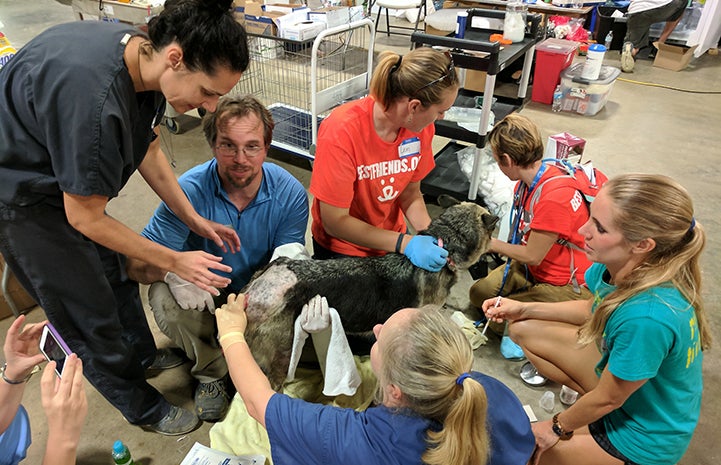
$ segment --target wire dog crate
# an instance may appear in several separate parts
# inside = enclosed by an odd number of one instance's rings
[[[318,126],[331,109],[344,102],[367,94],[372,68],[374,37],[373,23],[367,18],[324,30],[314,39],[298,41],[275,37],[250,35],[248,39],[251,59],[251,65],[231,93],[236,95],[251,94],[258,98],[272,113],[275,123],[272,146],[299,156],[312,160],[314,157]]]

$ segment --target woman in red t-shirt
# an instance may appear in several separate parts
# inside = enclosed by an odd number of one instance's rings
[[[511,261],[510,266],[501,266],[490,272],[488,276],[475,282],[470,289],[470,300],[473,305],[480,308],[485,300],[497,296],[510,296],[519,301],[535,301],[556,302],[590,298],[590,293],[585,285],[584,274],[591,263],[583,252],[584,240],[577,230],[588,220],[589,210],[581,193],[573,187],[561,182],[550,182],[543,188],[533,207],[529,207],[534,193],[547,179],[564,174],[559,168],[542,163],[544,148],[538,127],[529,119],[518,114],[510,114],[496,124],[487,137],[493,156],[502,172],[512,180],[518,181],[515,191],[514,203],[522,212],[514,214],[514,221],[508,242],[492,238],[489,251],[508,257]],[[501,353],[508,359],[523,358],[523,351],[505,335],[501,344]],[[574,244],[578,249],[567,246],[566,242]]]
[[[437,240],[429,236],[407,234],[406,220],[414,231],[423,231],[431,221],[420,190],[420,181],[435,167],[431,143],[434,133],[434,121],[453,105],[460,87],[450,54],[427,48],[418,48],[403,56],[390,52],[382,53],[371,80],[370,96],[339,106],[320,125],[310,190],[314,198],[312,209],[312,226],[314,258],[322,259],[343,256],[378,256],[389,252],[404,253],[415,265],[430,271],[439,271],[446,263],[447,251],[437,244]]]

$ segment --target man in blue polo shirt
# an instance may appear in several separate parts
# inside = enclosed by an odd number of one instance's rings
[[[232,384],[228,378],[228,368],[216,338],[217,330],[214,317],[209,313],[215,310],[214,299],[222,305],[228,293],[237,293],[247,284],[254,272],[268,263],[274,250],[280,246],[292,243],[304,244],[309,211],[306,191],[297,179],[281,167],[265,162],[274,124],[270,112],[252,96],[221,98],[215,113],[206,113],[203,123],[204,134],[214,154],[213,159],[189,170],[180,177],[179,184],[200,216],[234,228],[240,237],[241,247],[238,253],[224,252],[212,242],[195,234],[162,202],[142,234],[152,240],[177,251],[200,250],[223,258],[223,263],[232,267],[233,272],[223,275],[231,279],[231,284],[214,296],[172,273],[138,260],[129,259],[127,270],[131,278],[150,285],[149,302],[159,327],[172,341],[183,349],[194,364],[190,372],[199,382],[195,392],[195,409],[199,418],[208,421],[219,421],[226,413],[232,393]]]

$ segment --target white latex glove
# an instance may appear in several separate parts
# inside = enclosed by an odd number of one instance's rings
[[[317,333],[329,328],[331,322],[328,303],[326,298],[316,295],[308,303],[303,306],[300,317],[301,319],[301,328],[308,333]]]
[[[199,311],[203,311],[207,307],[211,313],[215,313],[215,307],[213,297],[210,293],[183,279],[173,272],[167,272],[164,278],[164,282],[168,285],[172,295],[182,309],[195,309]]]

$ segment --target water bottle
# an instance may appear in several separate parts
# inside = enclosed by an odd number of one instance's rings
[[[128,449],[122,441],[116,440],[113,445],[112,456],[115,464],[122,465],[134,465],[134,462]]]
[[[14,49],[10,42],[1,31],[0,34],[0,69],[18,52]]]
[[[605,45],[606,50],[610,50],[611,48],[611,44],[613,40],[613,30],[609,31],[605,38],[604,47]]]
[[[455,34],[456,38],[462,39],[464,38],[467,25],[468,15],[468,11],[462,11],[457,13],[457,22]]]
[[[554,91],[553,96],[552,111],[555,112],[560,112],[562,109],[562,103],[563,95],[560,83],[559,85],[557,85]]]

